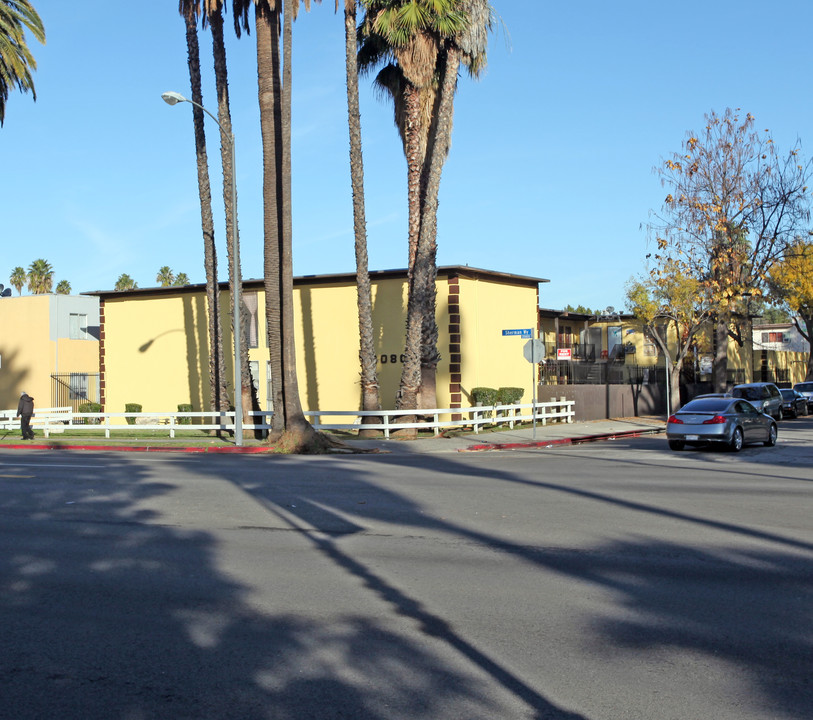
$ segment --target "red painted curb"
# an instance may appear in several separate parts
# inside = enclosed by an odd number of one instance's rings
[[[270,447],[209,447],[187,446],[115,446],[93,445],[18,444],[12,445],[0,445],[0,449],[50,450],[87,451],[140,452],[196,453],[227,454],[252,454],[267,453],[274,450]]]
[[[542,448],[557,445],[568,445],[620,438],[631,438],[664,432],[659,427],[649,430],[624,431],[616,433],[601,434],[526,443],[488,443],[461,448],[458,452],[486,451],[491,450],[504,450],[528,448]]]

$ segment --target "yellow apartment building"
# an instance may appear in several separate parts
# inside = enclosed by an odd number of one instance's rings
[[[99,300],[94,297],[46,294],[0,298],[0,409],[16,409],[21,392],[25,391],[34,398],[36,407],[73,406],[76,410],[79,403],[98,400],[99,344]]]
[[[191,404],[195,411],[207,411],[210,406],[208,367],[209,350],[205,285],[88,293],[100,303],[100,346],[101,402],[106,412],[124,412],[126,403],[140,403],[144,412],[175,411],[179,404]],[[539,284],[548,280],[461,266],[438,268],[436,317],[439,329],[440,364],[437,369],[437,403],[439,408],[467,407],[473,404],[470,393],[477,386],[525,388],[525,401],[532,399],[533,370],[522,354],[523,338],[502,334],[505,329],[530,329],[536,338]],[[301,402],[304,410],[352,410],[360,408],[358,311],[354,273],[294,278],[295,336]],[[406,316],[407,282],[405,270],[371,272],[374,330],[382,408],[393,410],[401,373]],[[261,409],[271,409],[263,282],[255,279],[243,282],[243,301],[251,317],[248,338],[252,379]],[[224,331],[223,342],[228,379],[233,379],[233,349],[228,310],[228,287],[221,285]]]

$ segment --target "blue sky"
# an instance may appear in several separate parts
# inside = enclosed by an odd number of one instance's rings
[[[782,0],[773,3],[721,0],[700,2],[491,0],[501,19],[490,40],[488,70],[478,82],[463,75],[459,84],[452,149],[443,174],[439,216],[439,264],[467,265],[550,279],[541,287],[540,306],[551,308],[582,304],[594,309],[624,306],[624,283],[642,270],[648,239],[642,226],[666,194],[652,168],[679,147],[689,129],[702,129],[704,114],[735,106],[755,115],[759,128],[770,128],[781,151],[812,134],[807,36],[813,23],[813,2]],[[0,133],[2,220],[0,227],[0,282],[7,284],[12,268],[43,257],[54,266],[56,280],[67,279],[75,292],[111,289],[121,272],[130,274],[143,287],[153,286],[160,265],[188,273],[193,283],[205,280],[190,105],[167,106],[159,96],[168,89],[190,95],[184,28],[174,0],[137,7],[125,2],[34,0],[46,28],[47,46],[31,45],[39,66],[35,78],[38,100],[13,92]],[[329,0],[301,15],[294,28],[294,269],[296,275],[353,272],[354,263],[344,79],[343,21]],[[370,268],[376,270],[405,267],[407,223],[405,165],[390,106],[376,97],[369,79],[362,79],[362,112]],[[232,111],[236,140],[243,278],[262,277],[262,179],[254,36],[228,39]],[[225,237],[219,179],[219,140],[214,123],[206,120],[222,279],[226,280]],[[203,31],[204,105],[216,111],[209,34]]]

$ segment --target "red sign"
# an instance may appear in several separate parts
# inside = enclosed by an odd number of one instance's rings
[[[557,360],[572,360],[572,349],[566,348],[558,348],[557,351]]]

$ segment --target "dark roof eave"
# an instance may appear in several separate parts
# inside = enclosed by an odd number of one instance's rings
[[[438,274],[447,277],[463,277],[488,279],[498,282],[531,286],[551,282],[547,279],[488,270],[466,266],[438,266]],[[106,290],[89,291],[80,294],[103,298],[136,295],[165,294],[170,292],[189,293],[205,291],[205,283],[181,286],[142,288],[124,291]],[[338,273],[336,274],[294,276],[294,286],[318,284],[356,283],[356,273]],[[392,269],[368,272],[371,280],[380,280],[392,278],[407,278],[407,269]],[[247,289],[263,289],[264,283],[263,279],[249,279],[243,281],[242,286]],[[222,282],[218,285],[222,290],[228,290],[228,282]]]

